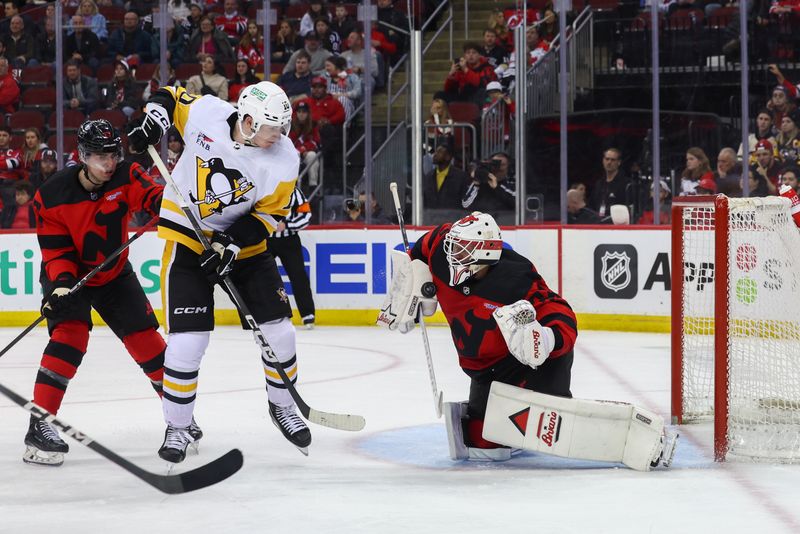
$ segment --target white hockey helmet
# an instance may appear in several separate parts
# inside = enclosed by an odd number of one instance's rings
[[[487,266],[498,262],[502,253],[502,240],[499,226],[491,215],[479,212],[474,212],[453,224],[444,240],[444,249],[450,269],[450,285],[455,286],[465,282],[476,273]]]
[[[246,87],[242,90],[238,99],[238,116],[240,133],[248,140],[252,139],[263,125],[279,127],[284,135],[288,134],[292,118],[292,109],[290,101],[283,89],[270,81],[263,81]],[[253,131],[251,135],[245,135],[242,129],[242,124],[246,116],[251,116],[253,120]]]

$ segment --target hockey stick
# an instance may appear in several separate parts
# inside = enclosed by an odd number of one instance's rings
[[[165,493],[172,494],[184,493],[204,488],[226,479],[238,471],[243,466],[243,457],[241,451],[237,449],[232,449],[222,456],[209,463],[187,472],[171,475],[158,475],[145,470],[115,453],[72,426],[57,418],[45,410],[0,383],[0,392],[39,420],[43,420],[57,427],[64,433],[122,468],[148,484]]]
[[[275,367],[284,384],[297,405],[300,411],[307,420],[320,425],[336,429],[350,431],[358,431],[364,428],[366,419],[358,415],[328,413],[313,409],[303,400],[258,326],[236,288],[228,276],[223,281],[234,304],[252,331],[254,338],[262,353],[263,357]],[[201,229],[199,223],[157,152],[153,146],[148,146],[148,152],[164,178],[174,192],[179,203],[181,209],[191,224],[198,239],[205,249],[210,249],[210,242]]]
[[[140,228],[135,234],[119,247],[115,250],[101,263],[94,268],[80,280],[70,289],[69,294],[73,294],[79,290],[92,278],[100,271],[106,267],[113,261],[147,230],[152,228],[158,221],[158,217],[153,217],[148,223]],[[5,347],[0,352],[0,358],[21,340],[25,336],[45,319],[44,315],[40,315],[37,319],[24,330]]]
[[[437,385],[428,336],[423,316],[419,313],[419,323],[422,335],[433,396],[434,397],[435,409],[437,418],[441,418],[443,406],[443,392],[439,390]],[[390,182],[390,189],[392,194],[400,228],[406,252],[410,251],[410,244],[408,239],[403,217],[402,210],[397,190],[397,186],[396,182]]]

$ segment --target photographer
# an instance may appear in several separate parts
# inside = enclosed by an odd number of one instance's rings
[[[472,211],[479,211],[494,215],[500,211],[514,210],[515,206],[516,187],[514,181],[508,175],[510,163],[508,155],[499,151],[488,160],[475,162],[470,167],[470,175],[471,181],[462,200],[462,207]]]
[[[345,199],[344,204],[344,209],[346,217],[343,222],[361,222],[365,221],[366,215],[365,211],[366,199],[366,195],[364,191],[360,191],[358,199]],[[393,224],[383,212],[382,208],[378,203],[373,192],[370,203],[371,209],[372,224],[377,225],[388,225]]]

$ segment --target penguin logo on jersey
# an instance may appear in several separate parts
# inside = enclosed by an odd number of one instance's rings
[[[197,182],[197,198],[190,191],[190,198],[193,203],[198,206],[201,218],[205,218],[215,213],[222,213],[226,207],[248,201],[244,195],[255,186],[237,170],[226,168],[221,158],[212,158],[206,161],[196,156]]]

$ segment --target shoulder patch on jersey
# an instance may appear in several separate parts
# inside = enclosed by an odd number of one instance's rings
[[[196,186],[197,196],[191,190],[189,194],[191,202],[198,206],[201,218],[205,218],[215,213],[222,213],[226,207],[250,200],[243,196],[254,187],[253,183],[246,178],[238,170],[227,168],[221,158],[211,158],[207,161],[196,156]]]

